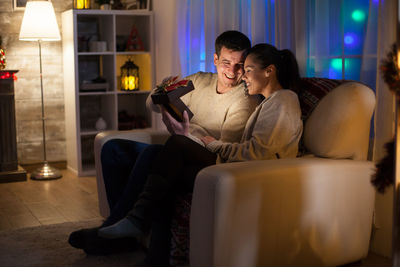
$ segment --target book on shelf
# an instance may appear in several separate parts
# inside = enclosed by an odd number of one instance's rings
[[[153,103],[163,105],[166,110],[178,121],[183,122],[183,111],[187,110],[189,120],[193,117],[193,113],[190,110],[180,98],[182,96],[195,89],[191,80],[179,80],[177,75],[173,77],[169,77],[163,80],[161,84],[157,86],[155,93],[151,95]]]

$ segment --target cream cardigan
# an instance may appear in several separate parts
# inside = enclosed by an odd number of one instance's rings
[[[219,140],[213,141],[206,146],[209,150],[219,155],[219,162],[229,162],[253,160],[272,159],[292,157],[296,157],[298,150],[298,144],[302,133],[303,127],[301,117],[301,112],[298,97],[293,91],[283,89],[275,92],[261,103],[250,117],[247,123],[240,143],[230,143]]]

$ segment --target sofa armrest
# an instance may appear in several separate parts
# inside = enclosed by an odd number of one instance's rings
[[[315,158],[299,158],[222,164],[205,168],[198,174],[194,188],[190,221],[190,262],[192,266],[336,266],[358,260],[367,255],[371,230],[374,201],[374,190],[370,182],[371,175],[374,170],[374,164],[368,161],[338,160]]]
[[[94,141],[94,145],[95,165],[97,186],[99,203],[99,209],[100,215],[104,217],[108,217],[109,213],[109,208],[104,184],[103,177],[101,162],[101,154],[102,146],[108,141],[112,139],[125,139],[144,143],[155,144],[162,144],[166,141],[170,134],[166,131],[158,131],[150,129],[134,129],[136,130],[122,131],[105,131],[97,134]]]

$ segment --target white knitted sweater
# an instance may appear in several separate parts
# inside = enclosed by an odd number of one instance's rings
[[[261,103],[250,117],[247,123],[240,143],[230,143],[219,140],[210,143],[205,147],[213,152],[218,153],[219,157],[218,162],[231,162],[252,160],[273,159],[281,158],[296,157],[298,150],[298,144],[302,133],[303,127],[301,117],[301,112],[298,97],[293,91],[284,89],[275,92]]]

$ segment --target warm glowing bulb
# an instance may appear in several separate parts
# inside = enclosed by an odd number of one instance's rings
[[[135,77],[133,76],[129,76],[129,90],[133,90],[136,89],[135,84]]]

